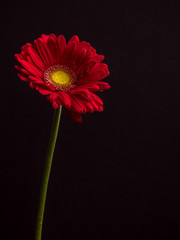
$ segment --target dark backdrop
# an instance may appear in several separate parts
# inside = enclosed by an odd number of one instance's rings
[[[17,77],[17,72],[14,68],[15,61],[13,55],[20,52],[20,47],[27,42],[31,42],[42,34],[64,34],[67,40],[76,33],[81,39],[90,42],[97,50],[98,54],[103,54],[110,70],[107,80],[111,84],[111,89],[101,94],[104,104],[104,109],[103,113],[84,114],[82,124],[75,123],[63,111],[49,185],[43,232],[43,240],[67,240],[71,239],[96,240],[110,240],[139,238],[146,239],[178,239],[180,232],[180,147],[180,66],[180,36],[179,32],[180,16],[180,4],[173,1],[92,1],[64,1],[24,2],[5,2],[1,7],[1,45],[0,50],[1,96],[1,157],[0,180],[0,234],[2,239],[13,240],[30,240],[34,239],[35,222],[42,170],[54,111],[46,98],[35,91]]]

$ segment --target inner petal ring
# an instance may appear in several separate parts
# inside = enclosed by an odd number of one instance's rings
[[[76,74],[69,68],[67,66],[61,65],[56,65],[49,67],[44,73],[44,79],[47,84],[51,83],[55,86],[56,90],[61,90],[66,91],[74,87],[77,80]]]

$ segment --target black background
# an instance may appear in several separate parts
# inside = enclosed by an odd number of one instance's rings
[[[49,185],[43,232],[43,240],[95,239],[109,240],[139,238],[146,239],[178,239],[180,232],[180,103],[180,36],[179,32],[180,18],[180,4],[173,1],[91,1],[58,1],[42,2],[5,2],[1,8],[1,62],[0,66],[1,82],[1,131],[0,206],[0,233],[3,239],[33,240],[34,236],[35,223],[42,170],[54,111],[51,105],[44,96],[33,90],[17,77],[17,71],[13,68],[16,62],[13,57],[14,53],[19,53],[21,45],[31,42],[42,34],[63,34],[67,40],[74,35],[78,35],[81,41],[85,40],[92,44],[99,54],[105,55],[105,63],[109,65],[110,74],[107,79],[111,86],[110,90],[100,93],[104,103],[104,109],[103,113],[84,114],[82,124],[74,123],[63,110]]]

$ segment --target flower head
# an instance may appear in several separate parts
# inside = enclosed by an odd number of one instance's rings
[[[61,104],[67,111],[71,118],[78,122],[82,122],[81,114],[88,112],[99,111],[103,111],[103,102],[94,92],[106,90],[110,88],[109,84],[100,80],[104,79],[109,73],[107,65],[102,62],[105,56],[97,54],[95,49],[88,43],[84,41],[80,42],[77,36],[72,37],[67,44],[63,34],[57,37],[53,34],[47,35],[42,34],[40,38],[36,39],[33,43],[34,44],[28,43],[21,47],[21,54],[15,54],[16,59],[22,66],[15,66],[19,71],[18,76],[24,81],[29,82],[31,88],[38,90],[41,94],[46,95],[48,100],[52,103],[54,109],[58,108]]]

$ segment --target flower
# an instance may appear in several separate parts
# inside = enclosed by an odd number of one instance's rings
[[[65,107],[70,117],[78,122],[82,122],[81,114],[88,112],[99,111],[103,111],[103,102],[94,92],[106,90],[110,88],[109,84],[99,80],[101,80],[108,76],[109,72],[106,64],[102,63],[104,56],[97,54],[95,49],[87,42],[83,41],[80,42],[78,36],[73,36],[67,44],[63,34],[57,37],[53,34],[48,35],[42,34],[40,38],[36,39],[33,43],[34,44],[28,43],[21,47],[21,54],[15,54],[16,59],[22,66],[15,66],[19,72],[18,75],[23,81],[29,82],[31,88],[38,90],[41,94],[46,95],[48,100],[52,103],[54,109],[58,108],[61,105]]]

